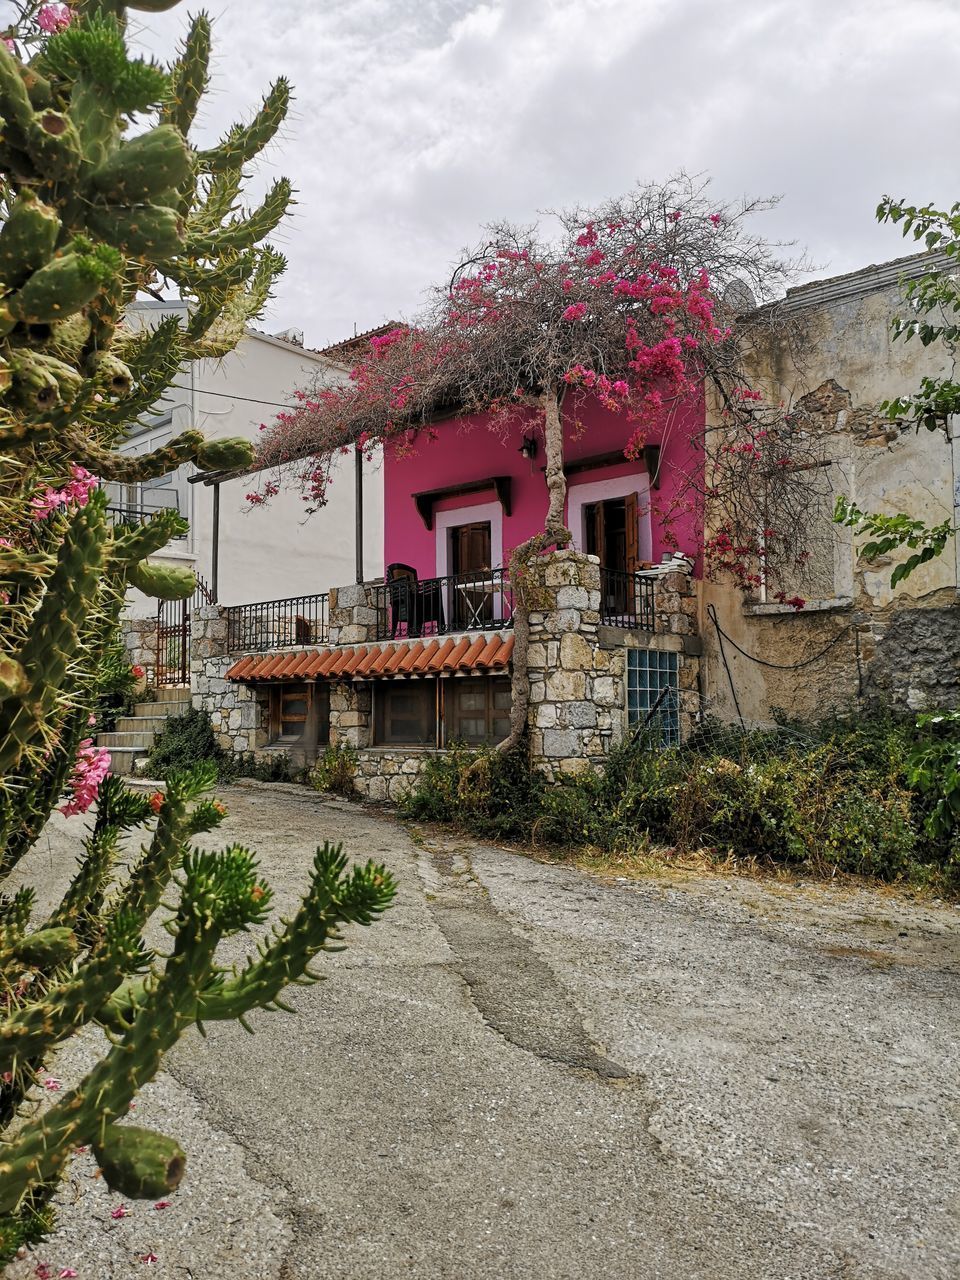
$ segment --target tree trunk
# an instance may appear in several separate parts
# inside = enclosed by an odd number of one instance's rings
[[[526,729],[530,692],[528,653],[530,628],[529,613],[544,606],[543,593],[533,573],[533,567],[539,554],[548,546],[564,547],[571,541],[571,534],[562,521],[566,494],[561,413],[556,384],[550,383],[540,398],[544,419],[546,478],[549,501],[544,530],[513,549],[509,564],[514,600],[514,648],[512,662],[512,694],[509,735],[496,747],[499,752],[509,752],[519,747]]]

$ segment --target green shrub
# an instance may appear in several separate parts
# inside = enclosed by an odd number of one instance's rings
[[[332,792],[348,797],[354,795],[356,790],[354,781],[358,762],[357,752],[348,743],[329,744],[320,755],[308,776],[310,784],[319,791]]]
[[[454,823],[488,839],[529,840],[540,812],[545,784],[540,776],[530,770],[523,752],[501,753],[487,749],[475,751],[456,744],[445,752],[430,757],[415,786],[399,803],[402,816],[417,820]]]
[[[888,713],[846,721],[834,719],[815,726],[782,724],[767,733],[708,723],[684,746],[661,751],[642,739],[615,748],[600,767],[549,785],[526,766],[523,757],[455,748],[431,758],[413,790],[401,803],[401,813],[408,818],[451,823],[483,837],[518,840],[556,849],[587,845],[612,854],[634,851],[655,843],[682,850],[710,849],[723,856],[801,866],[823,875],[835,869],[887,879],[936,880],[943,888],[960,887],[960,831],[937,835],[929,816],[950,786],[956,754],[939,722],[929,725]],[[926,761],[932,781],[913,786],[919,759]]]
[[[205,711],[191,707],[182,715],[168,718],[156,739],[148,757],[147,769],[152,777],[163,779],[172,771],[179,771],[209,761],[215,764],[220,775],[232,772],[229,766],[232,762],[228,754],[217,741],[209,716]]]

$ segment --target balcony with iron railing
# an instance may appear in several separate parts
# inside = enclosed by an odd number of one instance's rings
[[[228,647],[231,652],[244,651],[248,652],[327,644],[329,637],[328,593],[319,593],[229,607],[225,611],[228,629]]]
[[[112,504],[106,508],[107,519],[113,525],[132,525],[141,523],[150,519],[160,511],[172,509],[168,507],[157,507],[127,506]],[[174,535],[173,540],[181,540],[187,537],[186,532]]]
[[[603,624],[627,629],[631,628],[651,632],[656,630],[656,608],[655,591],[659,573],[647,571],[624,571],[600,567],[601,591],[600,617]]]
[[[462,574],[432,578],[398,577],[374,588],[374,599],[377,616],[375,639],[420,638],[464,632],[496,630],[511,627],[513,622],[513,595],[507,571],[498,568],[472,571]]]

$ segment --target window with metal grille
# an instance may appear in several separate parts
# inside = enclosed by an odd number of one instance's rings
[[[661,746],[680,745],[679,721],[678,655],[674,652],[629,648],[627,652],[627,699],[628,723],[631,728],[646,726],[656,735],[659,731]]]

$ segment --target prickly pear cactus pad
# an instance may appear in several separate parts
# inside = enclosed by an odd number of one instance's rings
[[[250,120],[236,125],[213,147],[197,147],[189,135],[209,78],[210,22],[203,12],[192,18],[173,66],[130,55],[126,41],[127,11],[172,9],[175,0],[72,0],[68,6],[28,3],[0,39],[0,1263],[51,1228],[50,1200],[76,1146],[92,1148],[107,1182],[129,1198],[170,1193],[189,1167],[189,1155],[164,1135],[124,1123],[138,1090],[156,1074],[165,1053],[191,1025],[277,1008],[288,983],[311,981],[310,963],[349,924],[370,924],[389,906],[396,888],[381,866],[350,867],[338,846],[319,847],[299,912],[269,929],[254,958],[236,972],[217,964],[219,940],[270,920],[271,890],[258,876],[256,855],[239,845],[198,853],[191,842],[220,824],[225,810],[208,795],[214,774],[202,768],[168,781],[166,792],[147,799],[114,778],[88,734],[100,670],[114,642],[125,594],[131,586],[165,600],[190,595],[193,576],[150,559],[186,527],[172,511],[113,527],[109,521],[104,482],[138,484],[191,461],[206,468],[238,468],[252,460],[244,440],[209,441],[192,428],[151,454],[132,456],[120,447],[187,363],[228,353],[265,305],[285,261],[266,241],[292,204],[290,182],[277,180],[258,208],[243,209],[245,174],[284,121],[291,95],[285,80],[273,85]],[[32,890],[4,891],[5,880],[36,841],[56,806],[77,823],[78,866],[62,902],[45,918],[37,917]],[[111,1046],[90,1073],[41,1108],[39,1078],[56,1047],[91,1023],[105,1028]],[[127,306],[142,292],[187,304],[147,331],[125,325]],[[146,922],[157,912],[167,912],[168,950],[154,955],[142,943]],[[134,860],[122,857],[124,838],[133,831]]]

